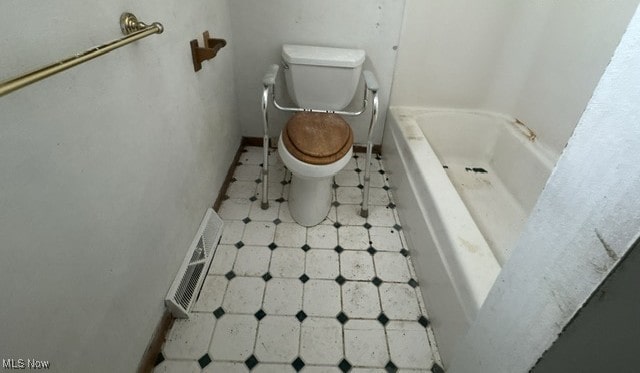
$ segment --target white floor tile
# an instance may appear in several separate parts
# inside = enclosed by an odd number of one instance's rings
[[[307,244],[312,248],[325,248],[332,249],[336,247],[338,243],[337,233],[337,229],[330,225],[317,225],[307,229]]]
[[[279,219],[283,222],[287,222],[291,223],[295,222],[293,218],[291,217],[288,205],[288,202],[282,202],[284,203],[280,203],[279,215]]]
[[[336,189],[337,201],[342,204],[360,204],[362,201],[362,190],[357,187],[340,187]]]
[[[385,206],[389,204],[391,201],[388,195],[387,191],[386,191],[382,188],[370,188],[369,200],[369,204],[372,205],[381,205]]]
[[[346,169],[339,172],[335,177],[335,183],[341,187],[346,186],[350,186],[355,187],[362,183],[361,182],[359,174],[353,170],[348,170]]]
[[[369,241],[369,234],[367,229],[361,226],[342,226],[338,231],[338,241],[340,246],[347,250],[366,250],[370,246]]]
[[[256,221],[264,221],[273,222],[278,216],[279,208],[279,204],[273,201],[269,201],[269,205],[268,209],[264,210],[261,207],[261,199],[259,198],[252,203],[249,215],[248,215],[251,220]]]
[[[168,359],[198,359],[206,353],[216,324],[216,320],[212,313],[191,313],[189,319],[179,319],[175,321],[172,328],[168,334],[166,341],[163,347],[163,354]]]
[[[433,361],[425,328],[415,321],[390,321],[386,327],[391,359],[397,367],[413,369],[429,369],[433,363]]]
[[[273,243],[276,226],[274,223],[268,222],[256,222],[252,221],[247,224],[244,233],[242,241],[246,245],[267,245],[272,242]]]
[[[236,260],[233,269],[234,273],[239,276],[261,276],[268,272],[271,254],[271,250],[264,246],[244,246],[238,250]]]
[[[254,348],[258,320],[252,315],[242,315],[224,314],[217,322],[209,353],[213,360],[217,360],[238,361],[243,362],[252,355]]]
[[[343,225],[355,225],[362,226],[366,221],[366,219],[360,216],[361,209],[361,205],[351,204],[342,204],[337,207],[337,218],[339,223]]]
[[[354,158],[352,157],[347,164],[344,169],[345,170],[354,170],[359,167],[358,166],[356,158]]]
[[[223,303],[223,309],[228,313],[243,313],[252,314],[258,311],[262,305],[262,299],[264,291],[265,283],[263,279],[259,277],[235,277],[228,284]]]
[[[351,370],[350,373],[388,373],[386,369],[380,368],[355,368]],[[429,372],[423,372],[426,373],[431,373]],[[399,371],[396,373],[400,373]]]
[[[254,181],[260,177],[260,173],[261,169],[260,166],[256,165],[244,164],[240,164],[242,165],[237,165],[234,172],[233,177],[241,181]]]
[[[303,287],[303,283],[298,279],[273,278],[267,282],[263,307],[264,311],[269,315],[295,315],[302,309]]]
[[[393,209],[386,206],[371,205],[369,209],[369,216],[367,220],[368,223],[374,226],[386,226],[390,227],[396,224],[395,218],[393,213]]]
[[[218,373],[222,372],[237,373],[248,373],[249,370],[244,363],[238,362],[229,362],[213,361],[202,370],[202,373]]]
[[[286,363],[292,362],[298,356],[298,347],[300,335],[300,323],[295,317],[289,316],[267,316],[259,322],[259,326],[256,344],[255,355],[259,361],[263,362]]]
[[[329,212],[327,216],[320,224],[323,225],[334,225],[337,220],[336,216],[336,207],[332,206],[329,211]]]
[[[270,272],[272,276],[277,277],[299,278],[304,273],[305,255],[304,251],[299,248],[285,248],[279,247],[273,251],[270,267]]]
[[[239,160],[242,164],[244,164],[259,165],[263,163],[263,157],[262,148],[255,148],[259,150],[257,151],[246,151],[241,153]]]
[[[366,251],[350,251],[346,250],[340,254],[340,272],[343,277],[349,280],[359,280],[368,281],[372,279],[375,275],[373,260],[372,256]]]
[[[276,227],[275,238],[275,242],[278,246],[285,247],[294,247],[299,248],[303,246],[306,242],[306,228],[295,223],[281,223]]]
[[[313,279],[335,279],[339,274],[339,255],[336,251],[329,249],[310,249],[306,255],[306,265],[305,274]]]
[[[213,260],[209,270],[209,274],[223,275],[227,273],[232,270],[238,250],[235,246],[229,245],[218,245],[214,254]]]
[[[345,349],[346,359],[353,365],[368,367],[383,367],[389,362],[389,357],[384,328],[377,320],[351,320],[344,325]]]
[[[273,201],[283,196],[285,186],[281,182],[281,180],[269,180],[268,195],[268,199],[270,204],[276,204],[279,202]],[[257,188],[255,196],[258,200],[262,200],[262,184],[260,183]]]
[[[378,290],[374,284],[369,282],[359,282],[347,281],[342,287],[343,309],[349,318],[377,318],[381,312]]]
[[[205,280],[198,299],[194,305],[192,311],[197,312],[212,312],[222,305],[223,298],[225,293],[228,281],[224,276],[219,276],[206,276]]]
[[[342,371],[338,368],[335,366],[312,366],[308,365],[310,366],[305,366],[302,371],[304,373],[341,373]],[[353,373],[353,370],[349,371]]]
[[[403,248],[398,231],[392,227],[372,227],[369,231],[373,247],[377,250],[382,251],[399,251]]]
[[[406,258],[402,254],[394,252],[384,252],[380,251],[373,256],[376,268],[377,276],[384,281],[397,282],[401,282],[406,283],[411,278],[409,273],[408,262]]]
[[[265,364],[260,364],[254,368],[251,372],[256,373],[285,373],[287,372],[294,373],[295,371],[291,364],[283,364],[267,363],[263,363]]]
[[[245,226],[244,222],[240,221],[228,220],[224,222],[224,226],[220,242],[220,244],[234,244],[242,239],[243,234]]]
[[[232,198],[223,201],[220,208],[219,215],[222,219],[227,220],[241,220],[249,216],[249,213],[251,205],[251,201],[248,199],[240,199]]]
[[[380,295],[383,311],[388,318],[392,320],[417,320],[421,315],[415,291],[410,285],[406,284],[383,283],[380,287]]]
[[[306,314],[312,316],[317,316],[334,317],[341,311],[341,292],[340,285],[333,280],[309,280],[304,285],[304,300],[303,309]]]
[[[382,176],[379,172],[379,169],[373,169],[372,167],[370,177],[370,187],[375,188],[381,188],[385,185],[387,184],[387,180],[386,174]]]
[[[329,365],[336,365],[343,359],[343,350],[342,327],[340,323],[334,318],[322,318],[308,317],[302,324],[300,354],[303,361],[308,364]]]
[[[285,176],[285,169],[284,165],[278,164],[273,164],[275,165],[270,165],[268,172],[269,172],[269,179],[274,182],[279,181],[277,182],[284,180]]]
[[[237,181],[230,183],[226,194],[232,199],[249,199],[250,197],[255,196],[256,190],[258,184],[254,181]]]
[[[196,361],[184,361],[166,360],[158,366],[154,368],[153,373],[198,373],[202,370]]]

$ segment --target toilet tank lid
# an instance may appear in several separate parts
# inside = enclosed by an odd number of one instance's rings
[[[353,68],[361,65],[365,58],[365,51],[360,49],[350,49],[312,46],[285,44],[282,48],[282,57],[284,61],[290,64],[343,67]]]

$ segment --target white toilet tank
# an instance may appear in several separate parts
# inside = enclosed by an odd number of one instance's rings
[[[335,111],[344,109],[352,100],[357,88],[363,63],[365,59],[365,50],[296,45],[285,44],[282,48],[282,59],[289,68],[285,68],[285,76],[289,96],[299,107],[304,108]]]

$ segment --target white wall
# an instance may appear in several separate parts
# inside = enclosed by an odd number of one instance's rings
[[[521,236],[465,339],[458,349],[448,371],[452,373],[477,371],[501,373],[527,372],[556,338],[559,333],[638,238],[640,231],[640,163],[637,156],[640,145],[640,40],[640,12],[636,12],[611,61],[597,87],[569,142],[539,199]]]
[[[119,29],[120,12],[131,10],[144,22],[162,21],[166,29],[162,35],[154,35],[65,72],[0,98],[0,297],[0,358],[33,358],[50,360],[54,371],[124,372],[134,371],[164,310],[163,299],[207,208],[213,202],[240,141],[240,131],[236,123],[231,44],[196,74],[193,70],[188,42],[207,29],[217,36],[230,37],[229,13],[225,0],[199,1],[186,3],[141,1],[81,2],[73,1],[49,2],[14,0],[0,3],[0,21],[2,25],[0,75],[3,80],[122,36]]]
[[[398,42],[403,14],[404,0],[354,0],[350,1],[332,0],[326,1],[304,0],[276,0],[266,1],[234,0],[230,2],[233,35],[236,45],[234,49],[235,59],[237,99],[239,109],[239,119],[242,124],[242,135],[252,137],[263,137],[261,106],[262,77],[270,64],[281,62],[281,45],[287,43],[317,45],[364,49],[368,55],[364,67],[373,71],[380,82],[380,120],[374,139],[376,144],[381,142],[383,125],[386,113],[396,55],[396,48]],[[356,143],[365,143],[370,116],[368,112],[357,118],[346,118],[353,126]],[[271,121],[273,125],[270,136],[278,136],[286,116],[276,114]]]
[[[441,107],[495,111],[513,116],[534,130],[541,142],[559,155],[571,135],[639,0],[601,1],[525,1],[497,0],[479,2],[467,0],[408,0],[391,98],[391,105]]]
[[[536,373],[597,372],[634,372],[640,364],[640,354],[638,354],[638,339],[640,335],[640,325],[637,321],[640,310],[640,298],[638,294],[637,284],[640,284],[640,241],[633,246],[608,277],[562,332],[552,346],[547,350],[531,372]]]

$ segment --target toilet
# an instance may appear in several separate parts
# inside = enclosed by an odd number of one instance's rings
[[[342,110],[350,104],[357,89],[365,54],[364,50],[295,45],[284,45],[282,49],[282,57],[285,67],[285,78],[288,92],[290,97],[298,107],[312,110],[299,112],[291,116],[281,132],[278,144],[278,150],[283,163],[292,173],[291,183],[289,191],[289,207],[291,215],[296,222],[304,226],[315,226],[325,219],[331,207],[333,177],[346,166],[352,156],[353,140],[353,132],[349,124],[339,115],[333,112]]]

